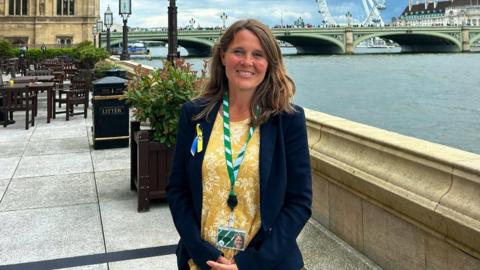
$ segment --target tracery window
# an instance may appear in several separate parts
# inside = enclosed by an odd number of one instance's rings
[[[66,16],[70,15],[74,15],[75,7],[75,0],[57,0],[57,15]]]
[[[28,0],[9,0],[9,15],[29,15],[27,14],[28,10]]]

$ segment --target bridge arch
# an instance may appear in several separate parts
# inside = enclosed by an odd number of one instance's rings
[[[392,40],[400,45],[402,49],[402,52],[462,52],[462,46],[461,41],[448,34],[439,32],[415,32],[409,33],[389,32],[384,33],[376,33],[362,36],[355,40],[353,44],[354,49],[362,42],[377,37],[384,38]]]
[[[479,33],[475,35],[470,38],[470,47],[474,45],[474,43],[478,40],[480,40],[480,33]]]
[[[343,40],[340,39],[333,36],[325,35],[299,34],[295,33],[286,33],[282,35],[274,35],[279,40],[287,42],[293,45],[297,50],[297,54],[341,54],[345,52],[345,48]],[[343,39],[343,36],[340,37]]]
[[[178,39],[178,44],[183,47],[187,50],[189,56],[209,56],[211,51],[211,49],[214,45],[214,42],[206,39],[190,37],[183,37],[179,36]]]

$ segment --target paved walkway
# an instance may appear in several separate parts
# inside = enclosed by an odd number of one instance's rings
[[[111,270],[152,269],[176,269],[175,256],[169,255],[148,257],[163,251],[169,253],[173,245],[177,243],[178,239],[166,202],[154,202],[149,212],[137,213],[136,193],[130,190],[129,174],[130,160],[129,148],[106,150],[94,150],[92,146],[91,125],[92,127],[91,110],[86,120],[82,115],[77,115],[67,122],[64,115],[58,115],[50,124],[46,124],[46,93],[39,96],[39,111],[35,126],[25,131],[24,122],[24,113],[17,112],[13,115],[16,123],[5,128],[0,125],[0,269],[45,269],[75,267],[67,269]],[[125,260],[125,259],[145,257],[146,258]],[[17,264],[32,262],[34,264]]]

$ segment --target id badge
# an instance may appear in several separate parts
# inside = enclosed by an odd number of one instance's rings
[[[245,246],[246,232],[238,229],[223,227],[219,227],[217,231],[217,242],[216,240],[217,247],[222,248],[237,250],[241,251],[245,250]]]

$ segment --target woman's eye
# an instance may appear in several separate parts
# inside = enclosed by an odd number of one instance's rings
[[[236,55],[242,55],[243,53],[243,51],[241,50],[235,50],[232,52]]]
[[[253,53],[253,56],[257,58],[263,58],[264,57],[263,53]]]

